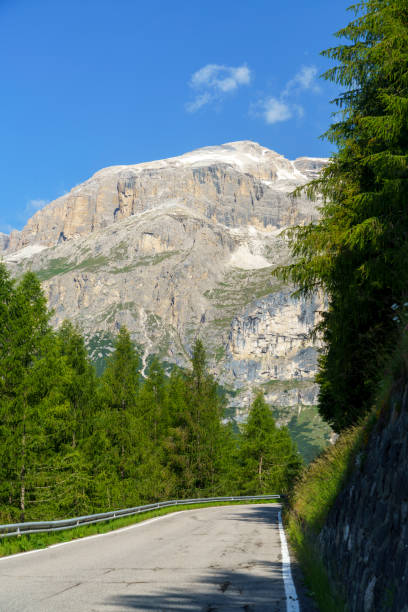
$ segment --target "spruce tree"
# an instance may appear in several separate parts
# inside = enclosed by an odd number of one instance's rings
[[[159,447],[161,442],[167,431],[167,388],[164,370],[157,357],[153,357],[148,371],[148,375],[140,389],[138,399],[138,409],[148,431],[152,442]]]
[[[140,500],[137,488],[137,467],[140,462],[140,453],[144,443],[141,437],[141,424],[137,417],[137,398],[139,383],[139,360],[127,329],[123,326],[120,330],[115,343],[114,351],[108,359],[106,368],[101,378],[99,392],[99,409],[95,416],[95,426],[92,441],[92,451],[94,455],[95,486],[94,495],[101,507],[122,507],[135,504]]]
[[[1,429],[0,451],[4,481],[2,493],[7,496],[2,501],[7,503],[15,519],[18,507],[20,520],[41,517],[42,512],[51,510],[50,504],[55,502],[55,472],[52,465],[59,449],[52,423],[53,416],[64,410],[65,401],[61,389],[61,382],[67,374],[65,365],[57,349],[55,337],[49,325],[50,314],[47,310],[46,301],[37,278],[31,273],[26,273],[18,285],[12,288],[5,272],[2,268],[1,292],[2,296],[1,313],[2,319],[0,349],[0,378],[2,382],[0,399]]]
[[[244,426],[240,450],[241,468],[241,489],[244,494],[278,494],[285,493],[289,490],[300,470],[302,462],[295,445],[291,439],[287,427],[277,428],[269,406],[265,402],[263,394],[259,392],[256,397],[250,410],[247,422]]]
[[[95,400],[96,386],[95,370],[89,360],[83,337],[70,321],[65,320],[58,331],[58,337],[61,353],[71,371],[71,375],[64,390],[65,397],[70,402],[70,411],[71,443],[73,449],[90,435]]]
[[[197,339],[193,347],[192,361],[192,369],[184,375],[175,374],[170,388],[179,396],[174,410],[169,409],[171,424],[169,438],[167,442],[169,464],[177,479],[177,494],[183,497],[211,494],[215,495],[220,489],[220,476],[222,463],[223,441],[225,433],[221,422],[223,402],[218,390],[218,386],[213,376],[207,372],[206,354],[201,340]]]
[[[407,302],[408,282],[408,215],[406,203],[408,199],[408,6],[406,0],[365,0],[355,6],[356,18],[336,35],[348,42],[322,53],[338,64],[324,74],[325,78],[342,86],[345,90],[334,102],[339,108],[338,117],[325,135],[337,148],[320,178],[307,185],[306,191],[310,197],[322,196],[321,218],[317,223],[291,230],[289,236],[296,263],[277,272],[298,286],[300,293],[307,295],[320,288],[328,295],[328,307],[319,326],[326,348],[319,361],[319,412],[338,431],[357,421],[371,406],[383,366],[384,355],[395,340],[398,330],[394,309]]]

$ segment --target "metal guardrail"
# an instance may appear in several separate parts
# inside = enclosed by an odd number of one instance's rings
[[[280,499],[281,495],[261,495],[257,496],[237,496],[176,500],[172,500],[103,513],[96,514],[51,521],[46,521],[28,522],[0,525],[0,538],[12,536],[17,536],[25,534],[49,532],[71,529],[80,526],[142,513],[151,510],[173,506],[187,505],[210,502],[250,501],[276,499]]]

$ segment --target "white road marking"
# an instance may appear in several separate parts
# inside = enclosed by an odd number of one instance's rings
[[[282,572],[286,598],[286,608],[287,612],[300,612],[297,594],[292,577],[291,569],[290,558],[281,516],[281,512],[280,510],[278,515],[279,523],[279,531],[281,543],[282,559]]]

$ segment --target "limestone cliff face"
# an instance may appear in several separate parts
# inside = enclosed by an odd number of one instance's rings
[[[34,243],[49,246],[97,231],[123,219],[176,201],[187,208],[228,226],[240,226],[249,224],[266,229],[274,229],[297,223],[309,222],[315,215],[314,207],[304,198],[294,204],[286,195],[297,185],[303,183],[322,167],[324,160],[301,158],[293,162],[255,143],[245,141],[206,148],[174,158],[130,166],[115,166],[103,169],[88,180],[36,213],[21,232],[12,232],[7,251],[12,252]]]
[[[17,276],[28,268],[38,272],[54,313],[53,323],[57,326],[67,317],[78,323],[85,333],[95,357],[103,357],[111,348],[112,338],[122,324],[127,324],[140,348],[145,364],[149,355],[155,352],[168,361],[185,364],[194,338],[199,334],[209,348],[212,365],[220,371],[223,382],[239,391],[236,401],[244,409],[251,396],[253,386],[262,384],[276,405],[315,404],[316,389],[313,382],[316,365],[316,351],[307,335],[321,307],[319,299],[295,301],[289,290],[271,276],[274,266],[290,260],[287,246],[280,233],[287,226],[307,223],[317,218],[316,206],[305,198],[293,200],[289,193],[318,174],[326,160],[300,158],[293,162],[255,143],[245,141],[201,149],[176,158],[130,166],[117,166],[101,170],[84,183],[36,213],[21,232],[13,232],[8,241],[4,240],[6,262]],[[284,394],[280,386],[286,384]]]
[[[9,237],[8,235],[1,232],[0,233],[0,253],[8,248],[9,244]]]

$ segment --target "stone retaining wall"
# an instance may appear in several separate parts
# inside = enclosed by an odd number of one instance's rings
[[[325,526],[319,536],[319,545],[323,559],[332,580],[344,595],[350,612],[408,612],[408,384],[393,395],[389,410],[381,416],[370,436],[367,445],[356,458],[356,465],[351,477],[330,512]]]

